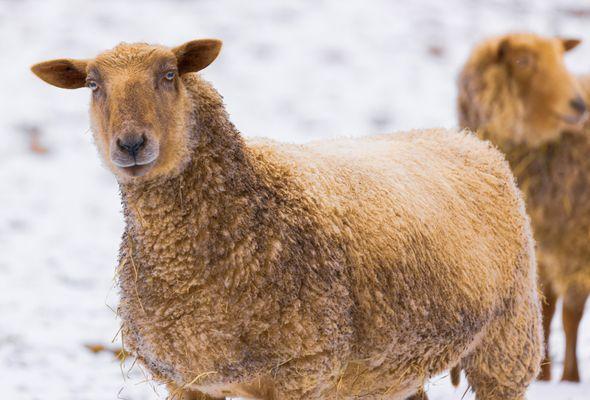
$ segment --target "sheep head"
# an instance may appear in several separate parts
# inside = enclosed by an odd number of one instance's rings
[[[33,66],[32,71],[45,82],[61,88],[72,89],[87,87],[91,89],[91,124],[96,143],[105,162],[121,182],[128,182],[138,179],[144,180],[172,173],[180,168],[190,157],[193,139],[190,132],[192,117],[192,104],[183,79],[183,75],[199,71],[215,60],[221,48],[221,41],[211,39],[203,39],[191,41],[174,48],[141,44],[121,44],[91,60],[60,59],[43,62]]]
[[[581,96],[581,90],[574,76],[567,71],[563,58],[564,53],[576,47],[581,41],[574,39],[544,37],[532,34],[510,34],[487,41],[476,48],[461,75],[459,82],[460,95],[459,108],[462,125],[475,129],[482,128],[500,139],[507,139],[522,143],[527,143],[534,146],[557,138],[562,131],[568,129],[573,130],[580,129],[587,116],[586,106]]]

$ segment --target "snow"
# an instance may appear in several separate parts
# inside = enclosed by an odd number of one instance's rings
[[[27,69],[33,62],[60,57],[91,57],[121,41],[143,41],[173,45],[195,38],[218,37],[226,42],[220,59],[203,73],[223,94],[234,121],[244,134],[297,142],[340,135],[361,135],[414,128],[455,125],[455,78],[472,45],[488,35],[529,30],[545,34],[584,37],[590,20],[590,5],[572,1],[439,0],[358,2],[337,0],[276,1],[211,0],[191,1],[57,1],[0,0],[0,273],[0,397],[4,399],[143,399],[166,398],[165,388],[147,382],[139,367],[128,362],[123,369],[109,354],[92,354],[82,346],[86,343],[109,343],[119,329],[113,310],[118,302],[113,280],[122,221],[116,184],[113,177],[101,166],[88,130],[87,90],[65,91],[41,83]],[[590,389],[590,318],[586,317],[581,328],[580,358],[584,384],[534,383],[529,390],[529,399],[587,400]],[[448,377],[434,377],[427,386],[430,399],[461,399],[467,387],[452,389]],[[590,69],[590,45],[582,46],[567,57],[569,67],[577,73]],[[559,317],[555,318],[553,341],[555,376],[559,377],[563,355],[563,336]],[[40,143],[48,148],[46,155],[31,152],[29,143],[32,126],[41,129]],[[474,399],[471,392],[463,398]]]

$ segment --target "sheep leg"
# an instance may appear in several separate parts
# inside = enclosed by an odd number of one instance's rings
[[[551,324],[556,308],[557,296],[550,282],[540,282],[540,285],[544,298],[542,305],[543,330],[544,334],[545,349],[544,358],[541,365],[541,372],[538,377],[539,380],[546,381],[551,381],[551,365],[550,344]]]
[[[407,398],[406,400],[428,400],[428,398],[422,387],[415,393],[415,394]]]
[[[527,388],[531,381],[537,376],[542,356],[542,347],[541,322],[538,304],[534,298],[515,299],[517,303],[510,309],[490,323],[481,342],[473,352],[461,361],[469,383],[475,392],[477,400],[524,400]]]
[[[589,293],[576,287],[569,287],[565,293],[563,303],[563,323],[566,340],[566,347],[564,365],[564,369],[562,379],[563,381],[580,382],[577,359],[577,342],[579,325],[583,315],[585,303]]]
[[[166,400],[222,400],[226,398],[217,398],[211,397],[203,393],[197,391],[187,390],[177,388],[170,386],[168,386],[169,395]]]

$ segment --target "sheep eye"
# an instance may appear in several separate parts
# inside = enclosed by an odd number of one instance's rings
[[[529,56],[521,56],[516,59],[516,63],[519,67],[524,68],[530,67],[532,65],[533,61],[531,57]]]
[[[164,76],[165,79],[169,81],[171,81],[175,78],[176,74],[176,72],[174,71],[168,71]]]
[[[86,85],[89,89],[90,88],[93,92],[97,90],[98,88],[98,84],[94,81],[91,80],[86,83]]]

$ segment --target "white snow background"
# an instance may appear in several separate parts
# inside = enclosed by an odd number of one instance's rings
[[[176,45],[193,38],[214,37],[225,40],[221,57],[202,73],[224,96],[233,120],[244,134],[297,142],[340,135],[364,135],[414,128],[456,125],[455,104],[457,72],[473,44],[489,35],[515,31],[533,31],[544,34],[578,37],[589,41],[568,55],[568,64],[574,72],[590,72],[590,1],[493,0],[349,1],[340,0],[258,1],[233,0],[171,1],[57,1],[0,0],[0,399],[133,399],[165,399],[165,388],[147,382],[137,365],[128,373],[130,362],[122,369],[110,354],[92,354],[82,346],[90,342],[108,343],[117,333],[118,323],[111,308],[117,307],[117,293],[113,279],[122,220],[115,178],[101,166],[88,129],[88,90],[66,91],[42,83],[29,72],[29,65],[46,59],[66,57],[89,58],[121,41],[140,41]],[[554,382],[533,384],[529,391],[529,400],[581,400],[590,398],[590,317],[586,316],[581,328],[580,351],[583,385],[558,383],[563,357],[563,338],[559,314],[553,327]],[[453,389],[445,376],[433,378],[427,387],[431,400],[461,399],[468,386]],[[29,132],[35,126],[41,130],[40,140],[49,150],[43,155],[31,152]],[[469,391],[464,399],[475,399]]]

